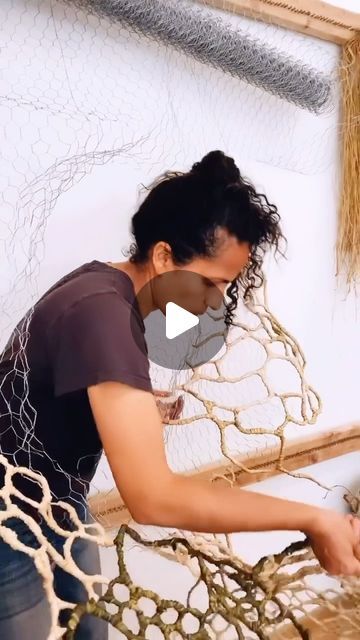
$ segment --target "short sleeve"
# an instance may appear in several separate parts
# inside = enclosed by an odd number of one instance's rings
[[[53,377],[54,395],[58,396],[77,391],[102,382],[111,381],[122,382],[147,391],[152,391],[145,338],[141,324],[130,303],[116,292],[112,293],[106,293],[90,295],[76,302],[54,322],[48,333],[48,349]]]

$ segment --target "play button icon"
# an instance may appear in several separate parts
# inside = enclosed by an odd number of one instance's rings
[[[173,370],[181,370],[194,368],[212,360],[223,348],[228,331],[225,321],[225,304],[222,291],[215,285],[199,274],[184,269],[180,269],[157,276],[149,281],[137,294],[131,316],[132,333],[139,346],[143,351],[145,338],[148,359],[154,364]],[[146,310],[143,320],[143,332],[139,333],[139,321],[140,309]]]
[[[166,305],[166,337],[169,339],[173,339],[199,324],[199,318],[181,307],[175,303],[169,301]]]

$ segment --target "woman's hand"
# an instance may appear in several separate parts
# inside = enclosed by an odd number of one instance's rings
[[[167,391],[154,390],[154,394],[156,401],[157,406],[163,423],[167,424],[171,421],[179,419],[183,410],[184,402],[183,396],[179,396],[178,398],[171,400],[172,395],[171,392]]]
[[[360,521],[356,516],[340,514],[336,512],[328,510],[321,510],[317,518],[310,524],[310,528],[305,532],[309,539],[312,548],[321,565],[329,574],[339,576],[356,576],[360,577]]]

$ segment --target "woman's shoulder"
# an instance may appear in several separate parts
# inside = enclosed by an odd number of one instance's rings
[[[101,315],[101,308],[105,309],[110,321],[111,316],[127,315],[131,314],[135,294],[133,288],[132,282],[127,274],[114,269],[105,263],[96,260],[81,265],[61,278],[44,293],[29,312],[31,318],[29,327],[32,333],[45,332],[47,336],[52,327],[60,327],[65,319],[81,314],[85,317]]]
[[[131,303],[134,297],[134,292],[132,282],[127,274],[115,269],[106,263],[96,260],[83,264],[62,277],[43,294],[36,304],[37,308],[42,308],[50,306],[59,306],[67,308],[91,296],[99,296],[105,293],[116,295],[117,299],[122,297]]]

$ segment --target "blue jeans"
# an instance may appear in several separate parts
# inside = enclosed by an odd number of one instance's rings
[[[50,608],[42,584],[42,579],[36,569],[32,559],[21,551],[15,551],[4,541],[0,539],[0,640],[47,640],[50,628]],[[88,598],[85,588],[78,580],[57,566],[54,570],[54,586],[56,594],[62,599],[74,603],[85,602]],[[78,566],[86,573],[90,574],[101,573],[100,566],[99,550],[96,544],[83,539],[77,539],[72,548],[72,555]],[[75,634],[76,640],[108,640],[108,624],[93,616],[85,615],[82,619]],[[29,546],[38,546],[32,534],[20,521],[16,521],[16,525],[10,527],[16,530],[18,537]],[[60,552],[63,539],[53,534],[47,536]],[[69,610],[65,610],[60,619],[61,626],[65,626]]]

